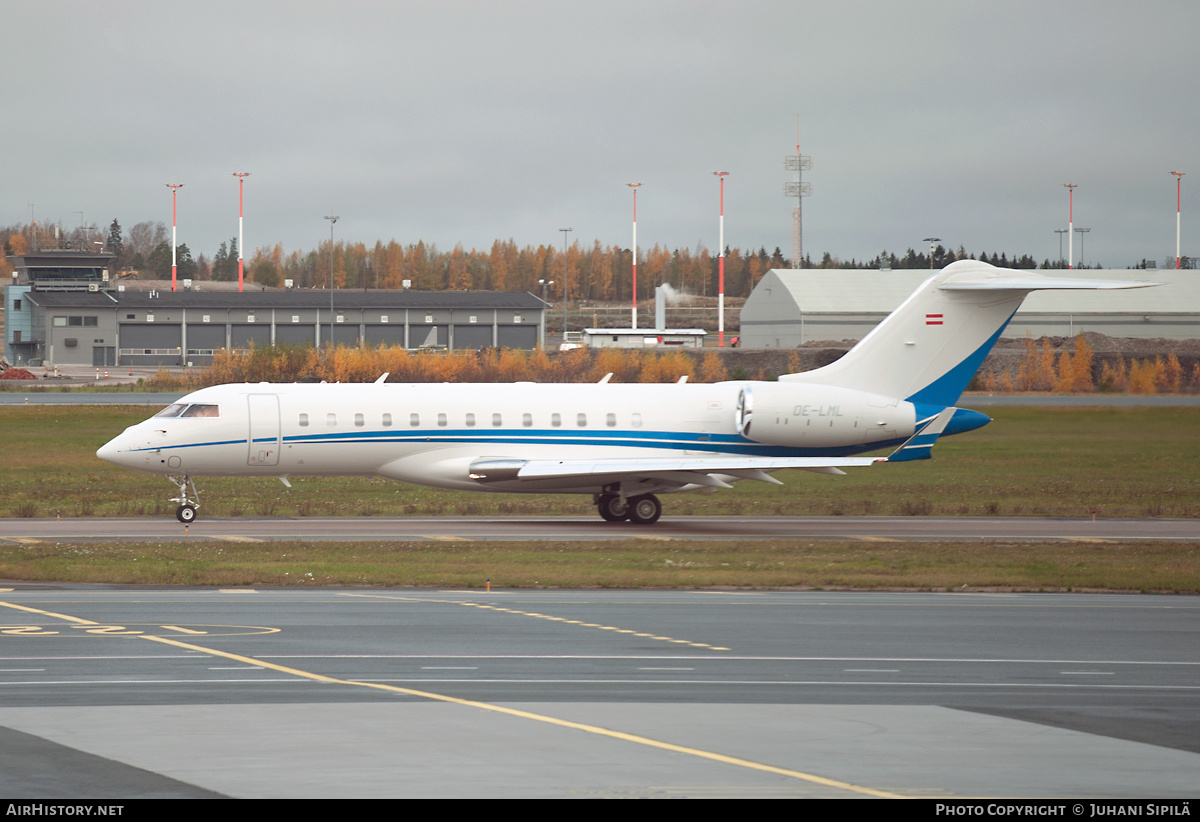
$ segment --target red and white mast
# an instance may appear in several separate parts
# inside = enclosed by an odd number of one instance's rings
[[[238,289],[240,293],[243,289],[243,259],[244,251],[243,228],[243,188],[244,178],[251,175],[247,173],[236,172],[231,175],[239,178],[239,220],[238,251],[239,255],[238,260]]]
[[[631,329],[637,329],[637,268],[638,254],[637,231],[637,188],[641,186],[641,183],[626,184],[633,190],[632,250],[632,313]]]
[[[1069,190],[1069,216],[1068,239],[1068,268],[1073,270],[1073,191],[1077,184],[1064,184]]]
[[[173,293],[177,290],[177,262],[176,255],[177,211],[176,207],[177,201],[177,189],[182,187],[184,184],[166,184],[172,191],[172,288]]]
[[[724,347],[724,269],[725,245],[723,237],[724,217],[723,197],[724,185],[724,178],[730,174],[725,171],[717,171],[712,173],[720,179],[719,253],[718,314],[718,329],[719,333],[718,342],[719,347]]]
[[[1181,178],[1186,174],[1174,171],[1170,173],[1176,177],[1177,183],[1177,212],[1176,265],[1176,270],[1180,269],[1181,252],[1180,237],[1180,229],[1181,225],[1180,221],[1181,189]]]

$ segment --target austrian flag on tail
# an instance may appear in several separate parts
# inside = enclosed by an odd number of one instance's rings
[[[938,313],[936,314],[926,314],[925,319],[926,325],[943,325],[943,314]]]

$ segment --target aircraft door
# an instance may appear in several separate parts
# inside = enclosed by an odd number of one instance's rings
[[[248,430],[248,465],[262,467],[278,465],[279,459],[281,432],[278,396],[273,394],[250,394],[248,398],[249,421]]]

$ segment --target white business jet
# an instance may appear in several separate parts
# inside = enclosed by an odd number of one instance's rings
[[[820,369],[780,377],[779,382],[733,381],[709,384],[599,384],[386,384],[386,374],[373,384],[227,384],[194,391],[146,421],[129,428],[97,451],[97,457],[119,465],[168,476],[179,488],[177,518],[186,523],[194,520],[199,502],[193,476],[275,476],[287,485],[290,476],[363,475],[448,489],[498,492],[591,494],[604,520],[653,524],[663,512],[657,494],[728,487],[739,479],[781,484],[770,473],[787,467],[840,475],[844,468],[928,458],[937,437],[977,429],[991,420],[981,413],[954,407],[963,390],[1029,291],[1044,289],[1120,289],[1153,284],[1054,278],[962,260],[933,276],[841,359]],[[859,456],[888,448],[890,456]]]

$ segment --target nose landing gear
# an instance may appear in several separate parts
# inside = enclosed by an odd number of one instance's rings
[[[180,503],[175,512],[176,517],[181,523],[188,524],[194,521],[197,515],[197,509],[200,505],[197,491],[193,482],[189,476],[168,476],[169,480],[177,485],[179,489],[179,496],[169,500]]]

